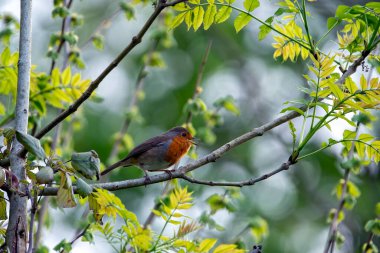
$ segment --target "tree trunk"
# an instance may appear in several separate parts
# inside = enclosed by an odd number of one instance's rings
[[[18,73],[17,95],[15,116],[16,118],[16,124],[15,129],[20,132],[27,133],[29,102],[30,80],[31,54],[31,18],[32,0],[21,0],[21,9],[20,32],[19,50]],[[6,236],[6,244],[10,252],[15,253],[22,253],[26,252],[27,236],[27,197],[22,197],[16,192],[11,192],[9,197],[10,203],[9,221]],[[26,186],[21,182],[26,179],[25,170],[25,158],[19,156],[22,145],[15,139],[14,139],[10,156],[11,172],[17,176],[20,182],[19,188],[19,192],[25,192]]]

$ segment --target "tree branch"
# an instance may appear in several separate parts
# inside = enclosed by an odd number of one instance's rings
[[[32,12],[32,0],[21,0],[20,29],[20,35],[19,44],[20,52],[19,54],[18,69],[17,93],[15,115],[15,130],[27,134],[29,107],[30,79],[31,61],[31,36],[32,22],[31,18]],[[27,234],[27,198],[22,197],[18,192],[8,192],[10,203],[9,221],[6,233],[6,244],[10,252],[26,252]],[[23,148],[22,144],[18,142],[16,138],[14,138],[10,155],[10,163],[12,172],[20,182],[26,179],[25,166],[25,158],[19,155]],[[25,192],[26,186],[20,183],[18,191]]]
[[[163,2],[159,2],[161,3],[156,7],[154,11],[143,26],[137,35],[133,37],[130,43],[106,68],[90,85],[87,89],[78,100],[77,100],[64,111],[60,114],[54,119],[46,126],[38,132],[35,136],[40,139],[42,137],[62,121],[77,110],[81,104],[87,100],[107,75],[123,60],[125,56],[129,54],[132,49],[142,41],[142,39],[147,31],[164,8],[171,5],[171,3],[164,4]],[[180,0],[181,2],[186,0]]]
[[[263,181],[282,171],[287,170],[289,169],[292,164],[294,164],[294,162],[288,161],[287,162],[282,164],[278,169],[274,170],[271,172],[263,175],[257,178],[250,178],[252,179],[236,182],[218,182],[212,181],[198,180],[188,176],[184,174],[179,177],[191,183],[206,185],[211,186],[228,186],[237,187],[250,186],[255,184],[261,181]]]
[[[194,170],[204,165],[217,160],[223,155],[230,150],[254,138],[262,135],[266,132],[300,115],[296,112],[291,112],[270,122],[252,130],[238,137],[223,145],[209,154],[199,159],[194,162],[181,167],[177,170],[173,172],[169,173],[163,173],[150,177],[150,182],[146,182],[145,178],[134,179],[115,182],[102,183],[98,183],[92,184],[93,187],[106,189],[112,191],[129,188],[161,182],[169,180],[173,178],[180,178],[186,173]],[[59,189],[55,187],[48,187],[40,194],[45,195],[55,195]]]

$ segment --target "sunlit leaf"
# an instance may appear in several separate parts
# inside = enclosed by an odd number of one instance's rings
[[[203,22],[204,14],[204,10],[200,5],[193,10],[193,27],[196,32],[202,24]]]
[[[236,18],[234,22],[234,26],[237,33],[238,32],[246,26],[252,19],[252,17],[248,14],[244,13],[240,13]]]
[[[228,6],[222,6],[218,11],[216,15],[215,14],[215,19],[214,21],[216,24],[221,23],[225,21],[230,17],[232,10],[232,8]]]
[[[244,8],[249,12],[251,12],[256,9],[256,8],[260,6],[260,2],[257,0],[245,0],[243,3]]]
[[[214,22],[217,11],[216,5],[212,4],[210,5],[209,5],[205,13],[204,18],[204,24],[203,22],[204,28],[205,30],[209,29],[209,28]]]

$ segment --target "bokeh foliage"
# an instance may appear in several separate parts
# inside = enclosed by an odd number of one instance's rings
[[[90,85],[91,68],[99,68],[96,57],[101,54],[113,55],[120,51],[115,34],[107,34],[108,27],[117,14],[123,14],[122,24],[115,28],[118,33],[133,19],[143,22],[146,12],[152,11],[151,2],[137,1],[109,5],[114,8],[111,17],[100,0],[99,6],[85,7],[78,2],[55,0],[51,10],[51,18],[67,26],[65,30],[50,31],[50,39],[44,41],[46,48],[40,53],[50,59],[49,64],[34,66],[31,75],[30,135],[17,137],[29,152],[27,168],[33,195],[50,183],[59,186],[57,198],[51,201],[52,207],[66,208],[89,203],[94,216],[88,214],[83,241],[95,242],[93,235],[102,234],[116,252],[132,248],[137,252],[241,252],[263,242],[265,252],[311,252],[321,250],[320,241],[324,242],[329,222],[337,221],[342,229],[336,234],[336,242],[343,252],[375,252],[379,225],[378,213],[379,171],[375,163],[379,162],[378,128],[373,110],[378,108],[380,99],[379,58],[376,49],[379,42],[380,4],[375,2],[350,6],[336,3],[330,17],[318,14],[320,3],[285,0],[262,19],[257,14],[264,2],[255,0],[236,1],[190,1],[179,3],[162,14],[141,46],[120,66],[129,81],[105,80],[101,87],[117,82],[112,91],[104,89],[93,95],[85,108],[70,116],[62,125],[58,137],[53,134],[36,142],[32,135],[58,113],[74,102]],[[156,194],[162,187],[157,185],[120,191],[115,195],[105,190],[92,188],[86,178],[94,178],[103,164],[124,157],[135,144],[175,125],[185,125],[200,139],[201,145],[189,155],[195,159],[237,136],[274,118],[277,113],[300,112],[301,120],[289,121],[289,128],[282,128],[260,141],[238,147],[220,161],[191,173],[198,178],[227,181],[251,178],[268,171],[267,167],[276,167],[290,156],[294,169],[260,184],[242,189],[215,188],[176,182],[164,195]],[[2,15],[4,24],[0,33],[2,44],[0,62],[0,125],[4,143],[0,155],[2,160],[8,157],[12,138],[17,135],[12,129],[16,93],[18,53],[11,42],[20,26],[12,15]],[[262,75],[270,75],[270,67],[285,68],[299,76],[295,86],[287,82],[280,86],[256,81]],[[349,77],[339,84],[343,72],[364,54],[369,58],[357,70],[358,76]],[[135,168],[117,171],[110,177],[111,181],[138,177],[142,174]],[[145,228],[140,221],[154,205],[159,220],[151,228]],[[66,237],[56,244],[54,250],[68,252],[74,248]],[[213,40],[209,58],[202,71],[197,68],[201,63],[209,40]],[[337,120],[344,121],[344,131],[337,137],[323,131],[335,131]],[[265,62],[271,62],[261,73],[255,72],[254,66]],[[86,24],[100,23],[88,37]],[[75,220],[67,216],[61,218],[73,228]],[[120,140],[116,154],[109,155],[116,140]],[[168,223],[173,226],[174,234],[164,232]],[[111,101],[116,94],[123,94],[118,104]],[[344,205],[340,212],[335,208],[343,197]],[[348,170],[351,176],[349,180],[341,179]],[[103,224],[99,223],[104,215],[111,217]],[[79,188],[80,197],[74,193],[73,184]],[[41,242],[40,251],[46,252],[45,242]],[[263,103],[252,103],[254,95]],[[328,44],[328,39],[335,40],[335,47]],[[128,130],[120,133],[119,128],[126,125]],[[190,207],[197,211],[182,214]],[[219,76],[230,79],[212,81]],[[251,59],[262,57],[259,64]],[[10,188],[18,186],[11,179]],[[373,240],[367,241],[369,234],[374,234]],[[98,52],[88,48],[90,42]],[[325,25],[322,33],[317,27]],[[282,72],[285,80],[289,74]],[[158,205],[151,202],[156,197]],[[253,21],[260,23],[254,28]],[[300,105],[310,110],[301,110]]]

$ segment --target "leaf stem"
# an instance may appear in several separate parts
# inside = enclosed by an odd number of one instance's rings
[[[302,8],[300,8],[301,13],[301,17],[303,21],[309,44],[311,53],[314,55],[315,55],[315,51],[314,46],[312,42],[311,36],[309,30],[306,14],[306,11],[305,0],[302,0]]]

